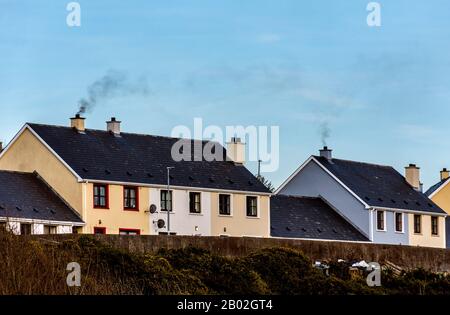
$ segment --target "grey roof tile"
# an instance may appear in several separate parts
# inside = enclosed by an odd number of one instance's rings
[[[359,241],[369,241],[366,237],[348,222],[320,198],[303,197],[280,195],[271,196],[271,235],[275,237],[302,238],[321,239]]]
[[[73,209],[68,206],[46,183],[40,179],[36,173],[25,173],[5,171],[0,171],[0,217],[27,218],[25,219],[45,220],[81,223],[83,222]]]

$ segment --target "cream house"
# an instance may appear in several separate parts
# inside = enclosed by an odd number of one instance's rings
[[[182,235],[215,235],[269,237],[270,233],[270,191],[243,166],[245,152],[243,143],[238,139],[233,139],[228,146],[228,160],[226,150],[214,143],[216,150],[223,150],[223,159],[211,161],[196,158],[193,151],[189,155],[193,159],[176,162],[172,157],[171,151],[175,143],[181,139],[121,132],[121,123],[114,118],[107,122],[106,130],[85,129],[85,119],[78,115],[71,119],[70,127],[26,123],[0,155],[0,170],[36,172],[76,211],[84,222],[77,230],[84,233],[131,234],[165,234],[170,233]],[[202,147],[208,143],[199,141]]]

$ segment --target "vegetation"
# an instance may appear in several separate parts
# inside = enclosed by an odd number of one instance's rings
[[[252,295],[261,294],[318,294],[337,295],[362,294],[450,294],[450,277],[432,273],[420,269],[396,275],[388,269],[382,273],[382,287],[370,288],[365,284],[365,275],[351,275],[348,266],[344,263],[331,263],[328,275],[313,266],[309,258],[294,249],[276,248],[260,250],[244,257],[232,258],[213,254],[205,250],[194,248],[174,250],[162,250],[155,254],[137,254],[113,248],[95,240],[88,235],[62,242],[45,241],[15,236],[5,232],[0,232],[0,263],[2,267],[0,274],[0,294],[142,294],[146,295],[161,294],[244,294]],[[81,287],[68,287],[66,283],[67,272],[66,267],[69,262],[78,262],[81,266]]]

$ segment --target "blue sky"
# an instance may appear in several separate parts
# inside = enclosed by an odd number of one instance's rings
[[[124,72],[132,80],[146,79],[150,93],[143,95],[122,95],[101,103],[87,117],[88,128],[104,128],[105,120],[114,115],[121,119],[125,131],[168,135],[177,124],[192,126],[194,117],[201,117],[207,125],[280,125],[281,166],[277,173],[264,174],[277,186],[311,154],[315,154],[321,145],[320,126],[325,122],[331,130],[327,144],[334,149],[334,157],[392,165],[401,172],[406,164],[415,163],[422,167],[422,179],[426,187],[436,182],[441,167],[450,167],[450,145],[447,141],[450,130],[448,119],[450,112],[450,22],[448,1],[381,1],[382,26],[378,28],[369,28],[366,23],[366,1],[357,0],[341,1],[188,0],[180,1],[81,1],[81,28],[69,28],[66,24],[66,1],[0,1],[0,141],[8,142],[26,121],[65,125],[77,109],[77,101],[86,95],[86,87],[112,69]],[[255,165],[250,163],[249,168],[255,171]]]

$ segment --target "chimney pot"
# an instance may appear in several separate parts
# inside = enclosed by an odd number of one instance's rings
[[[71,127],[77,130],[78,132],[83,133],[85,132],[85,118],[81,117],[81,116],[78,112],[75,116],[70,119],[71,121]]]
[[[117,121],[116,117],[111,117],[111,120],[106,122],[107,124],[107,131],[112,133],[116,136],[120,136],[121,131],[120,127],[121,123],[121,121]]]
[[[323,149],[319,150],[320,156],[326,158],[327,160],[331,160],[332,158],[332,150],[330,149],[326,146],[324,146]]]
[[[230,142],[227,143],[227,160],[230,160],[238,164],[244,164],[245,162],[245,154],[246,156],[245,147],[245,143],[241,142],[241,138],[233,137],[232,137]]]
[[[441,172],[440,171],[440,175],[441,181],[444,180],[448,179],[450,176],[450,172],[446,169],[448,168],[443,168]]]
[[[405,167],[405,176],[406,180],[415,190],[420,191],[421,191],[420,173],[420,168],[415,165],[417,164],[409,164],[409,166]]]

